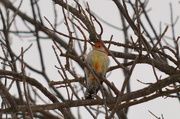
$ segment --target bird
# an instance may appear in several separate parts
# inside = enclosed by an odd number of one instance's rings
[[[90,66],[99,74],[103,77],[105,77],[107,70],[108,70],[110,61],[108,57],[108,53],[105,49],[102,43],[101,42],[97,42],[92,45],[92,50],[87,54],[86,59],[86,60],[89,65]],[[94,98],[99,90],[100,88],[100,84],[101,86],[103,82],[101,81],[96,81],[99,79],[95,79],[95,78],[92,72],[90,71],[86,68],[85,69],[86,84],[85,99],[94,99]]]

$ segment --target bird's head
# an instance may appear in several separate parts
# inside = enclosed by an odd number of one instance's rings
[[[107,54],[109,53],[105,50],[105,49],[102,43],[98,42],[96,43],[92,46],[93,50],[96,50],[104,52]]]

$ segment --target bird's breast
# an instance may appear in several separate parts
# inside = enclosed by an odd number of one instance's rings
[[[104,74],[105,73],[107,69],[109,64],[109,60],[107,55],[105,53],[98,51],[92,51],[88,54],[87,59],[89,60],[87,60],[90,65],[99,73],[103,73]]]

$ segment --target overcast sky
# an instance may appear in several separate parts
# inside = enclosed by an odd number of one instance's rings
[[[165,119],[180,119],[180,105],[177,99],[173,98],[169,98],[161,97],[148,102],[133,106],[129,108],[128,117],[130,119],[155,119],[151,113],[150,115],[149,110],[161,118],[161,113]],[[180,15],[180,4],[178,0],[149,0],[149,3],[147,7],[150,11],[148,12],[155,28],[159,33],[159,29],[160,21],[162,24],[162,28],[166,27],[167,23],[170,23],[170,8],[169,4],[172,2],[174,19]],[[120,16],[119,15],[118,10],[115,5],[111,0],[86,0],[89,4],[91,10],[103,19],[107,21],[120,28],[121,28]],[[138,82],[137,79],[147,83],[151,83],[156,81],[152,71],[152,67],[147,65],[139,64],[141,65],[137,65],[132,75],[131,80],[132,91],[140,89],[147,86]],[[56,60],[52,50],[52,42],[46,41],[43,44],[44,50],[43,50],[46,60],[49,64],[48,63],[48,67],[53,72],[49,72],[49,74],[53,74],[52,79],[58,79],[57,77],[59,76],[56,69],[54,67],[54,63]],[[114,36],[113,39],[115,41],[121,41],[123,37],[122,33],[117,30],[115,30],[106,25],[103,25],[104,31],[103,38],[108,40],[112,34]],[[123,75],[122,70],[115,70],[108,79],[108,80],[112,82],[120,89],[124,78]],[[42,11],[42,16],[46,16],[49,19],[53,21],[54,18],[51,13],[53,9],[48,9],[47,6],[52,5],[50,0],[41,0],[41,5],[40,7]],[[31,44],[31,40],[27,42],[26,41],[18,40],[12,38],[12,45],[17,54],[20,53],[20,49],[23,45],[23,47],[27,47]],[[29,4],[27,0],[24,0],[22,5],[21,10],[30,15],[31,15],[31,9]],[[26,62],[32,62],[32,59],[37,55],[33,49],[32,49],[27,52],[26,57]],[[180,23],[179,20],[175,28],[176,30],[176,37],[180,35]],[[91,119],[88,112],[85,110],[83,110],[84,118],[82,119]],[[159,78],[160,76],[164,77],[166,76],[163,72],[157,71]],[[58,29],[62,32],[68,32],[64,30],[64,26]],[[169,27],[167,35],[171,35],[171,30]],[[36,66],[40,63],[35,61],[33,65]],[[111,47],[117,50],[123,50],[115,47]],[[36,74],[32,74],[30,75],[36,78]],[[119,77],[122,73],[122,78],[117,78],[117,74]],[[72,0],[68,0],[70,5]],[[79,71],[79,74],[84,73],[81,71]],[[99,119],[104,117],[99,116]],[[111,65],[114,64],[112,60]],[[132,32],[130,35],[134,35]],[[37,78],[42,78],[41,76]],[[62,17],[61,15],[58,16]],[[46,25],[49,27],[51,26]],[[79,0],[82,1],[84,0]]]

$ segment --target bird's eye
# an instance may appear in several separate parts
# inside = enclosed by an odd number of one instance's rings
[[[102,46],[99,45],[96,47],[100,48]]]

